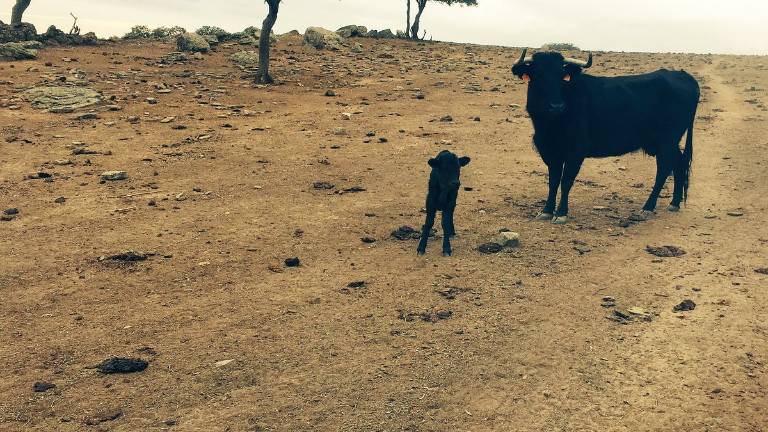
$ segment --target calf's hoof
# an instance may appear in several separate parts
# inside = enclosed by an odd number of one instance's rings
[[[551,220],[552,224],[559,225],[563,225],[567,223],[568,221],[568,216],[566,215],[562,215],[560,216],[556,216]]]
[[[554,214],[551,213],[541,212],[535,217],[535,220],[543,220],[550,221],[553,219],[554,215]]]
[[[670,204],[667,208],[668,211],[671,212],[678,212],[680,211],[680,207],[678,205]]]

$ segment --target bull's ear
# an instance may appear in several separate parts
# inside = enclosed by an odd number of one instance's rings
[[[437,159],[433,158],[432,158],[428,160],[428,165],[434,168],[437,167],[438,167],[439,164]]]
[[[570,81],[579,77],[582,73],[582,69],[580,66],[571,64],[567,64],[564,68],[564,74],[569,78],[565,81]]]
[[[530,75],[530,66],[527,64],[515,64],[512,68],[512,73],[519,78],[523,79],[524,75]]]
[[[470,163],[471,159],[470,157],[465,156],[460,158],[459,159],[459,163],[462,167],[467,165]]]

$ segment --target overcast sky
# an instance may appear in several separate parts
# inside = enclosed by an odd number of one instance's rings
[[[546,42],[572,42],[584,49],[632,51],[768,54],[768,0],[479,0],[479,7],[448,7],[430,1],[424,14],[422,26],[436,40],[500,45],[537,47]],[[70,11],[80,17],[79,25],[84,32],[95,31],[99,36],[122,35],[133,25],[144,24],[152,27],[178,25],[193,31],[202,25],[215,25],[231,31],[238,31],[250,25],[260,26],[267,9],[262,0],[33,0],[24,19],[36,25],[41,33],[51,23],[67,31],[71,25]],[[295,29],[302,31],[309,26],[320,26],[332,29],[348,24],[356,24],[378,29],[389,28],[396,30],[405,28],[405,0],[284,0],[275,30],[280,33]],[[13,0],[0,0],[0,19],[8,23]]]

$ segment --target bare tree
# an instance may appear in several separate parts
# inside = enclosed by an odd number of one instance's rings
[[[420,20],[423,12],[429,0],[416,0],[418,11],[414,19],[410,34],[412,39],[419,39],[418,32],[419,32]],[[437,2],[442,3],[449,5],[459,4],[469,6],[477,6],[477,0],[432,0]]]
[[[259,64],[256,81],[260,83],[267,84],[275,82],[269,73],[270,49],[270,37],[279,12],[279,7],[281,0],[264,0],[268,5],[269,9],[267,17],[263,20],[259,44]]]
[[[16,0],[16,2],[12,9],[11,25],[14,26],[22,24],[22,18],[23,14],[30,4],[31,0]]]
[[[411,0],[406,0],[407,10],[407,24],[405,30],[405,32],[406,36],[410,34],[411,22]]]

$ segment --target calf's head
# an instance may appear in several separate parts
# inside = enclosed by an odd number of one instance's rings
[[[528,49],[524,49],[520,58],[514,65],[512,69],[513,74],[529,83],[528,88],[527,111],[532,114],[553,117],[558,116],[566,112],[567,106],[564,94],[565,89],[579,78],[583,69],[591,67],[592,63],[592,56],[590,52],[588,62],[564,57],[558,52],[539,52],[531,56],[526,56]]]
[[[445,193],[457,190],[460,186],[460,175],[461,167],[468,165],[471,159],[468,157],[458,157],[453,153],[444,149],[434,158],[429,159],[428,163],[432,168],[432,176],[438,183],[442,192]]]

